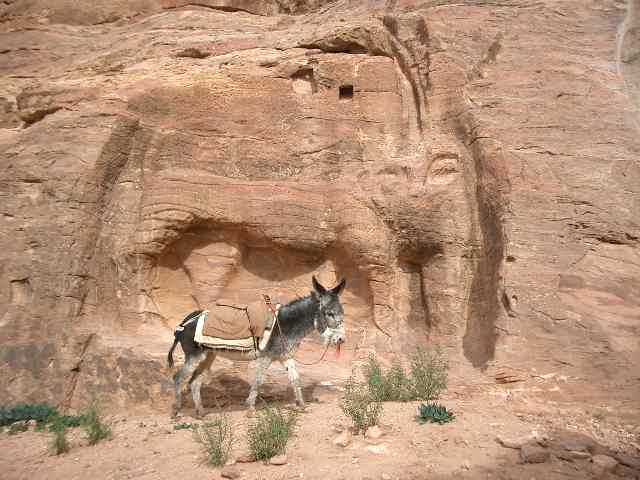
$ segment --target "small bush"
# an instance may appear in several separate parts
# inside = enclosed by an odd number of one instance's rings
[[[345,391],[341,406],[344,413],[352,419],[354,426],[355,433],[365,432],[368,427],[378,424],[379,418],[382,412],[382,404],[375,398],[370,389],[368,384],[356,382],[352,377],[345,387]]]
[[[0,426],[5,426],[13,424],[17,422],[26,422],[34,419],[37,423],[35,431],[41,432],[45,431],[47,426],[59,421],[65,424],[68,429],[82,425],[85,421],[84,416],[64,415],[60,415],[56,408],[43,404],[20,404],[13,407],[0,407]]]
[[[440,394],[447,386],[448,371],[448,362],[446,357],[443,352],[439,349],[432,351],[426,351],[418,347],[411,357],[410,397],[413,399],[426,401],[438,398]]]
[[[364,369],[365,380],[373,399],[378,402],[389,401],[429,400],[436,399],[446,387],[448,364],[446,357],[439,349],[432,351],[427,351],[418,347],[411,356],[411,365],[409,377],[405,372],[399,360],[394,360],[389,370],[385,372],[380,363],[373,355],[369,356],[368,362]]]
[[[386,375],[389,395],[389,401],[407,401],[412,399],[411,388],[411,381],[407,376],[402,365],[398,359],[395,359]]]
[[[365,379],[373,400],[378,402],[391,401],[406,401],[411,399],[410,386],[410,381],[398,359],[394,360],[389,370],[385,373],[380,363],[374,355],[370,355],[364,370]]]
[[[380,363],[373,354],[369,354],[367,363],[364,367],[364,375],[367,386],[372,397],[376,401],[384,401],[387,395],[386,380],[383,369]]]
[[[87,423],[87,419],[85,415],[78,415],[80,416],[72,415],[63,415],[54,417],[53,421],[58,421],[62,423],[66,428],[73,428],[81,426]]]
[[[225,464],[229,458],[234,439],[233,434],[233,428],[228,416],[224,415],[213,421],[206,422],[199,426],[188,424],[180,424],[182,429],[193,428],[194,438],[205,447],[207,455],[207,459],[209,463],[215,466],[221,466]]]
[[[20,421],[36,420],[39,423],[47,423],[54,417],[58,415],[57,409],[44,404],[20,404],[13,407],[0,407],[0,426],[7,426]]]
[[[193,429],[194,427],[194,425],[190,423],[179,423],[174,425],[174,430],[180,430]]]
[[[89,406],[84,416],[84,420],[83,425],[87,433],[90,446],[91,445],[95,445],[102,440],[110,438],[112,433],[110,426],[103,421],[102,415],[97,400],[94,399]]]
[[[53,433],[53,437],[50,444],[51,450],[53,454],[58,455],[68,452],[70,448],[66,435],[67,433],[67,425],[64,420],[64,417],[58,417],[50,424],[50,429]]]
[[[455,418],[454,414],[446,409],[444,406],[434,403],[423,404],[422,403],[419,408],[419,413],[418,420],[422,423],[426,423],[428,422],[442,424],[450,422]]]
[[[285,452],[286,446],[289,440],[293,436],[295,426],[297,421],[297,417],[295,412],[284,414],[280,409],[267,407],[264,411],[260,412],[252,423],[249,424],[247,435],[250,450],[256,460],[265,460],[277,455]]]

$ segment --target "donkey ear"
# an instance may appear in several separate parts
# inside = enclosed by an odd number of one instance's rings
[[[338,285],[331,290],[331,293],[336,295],[340,295],[345,287],[346,285],[346,278],[343,278],[339,285]]]
[[[320,294],[326,294],[327,290],[319,283],[315,277],[316,276],[312,276],[312,284],[314,288],[315,291]]]

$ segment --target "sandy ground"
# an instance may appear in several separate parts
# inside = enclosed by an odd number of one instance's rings
[[[288,464],[281,466],[266,465],[260,462],[234,464],[245,479],[385,479],[524,479],[609,478],[593,472],[593,465],[589,460],[565,461],[552,456],[549,461],[539,464],[520,463],[519,450],[502,447],[496,440],[497,436],[515,439],[533,435],[552,435],[557,429],[585,433],[610,449],[635,456],[639,455],[640,432],[637,409],[600,406],[583,406],[527,395],[526,389],[499,385],[450,388],[441,401],[456,413],[455,421],[447,425],[419,424],[415,419],[419,403],[385,403],[381,424],[384,436],[374,441],[358,436],[346,447],[336,446],[333,441],[341,430],[348,428],[349,422],[339,409],[340,386],[315,386],[308,409],[300,415],[296,435],[287,448]],[[30,431],[14,435],[0,434],[0,478],[5,479],[130,479],[221,478],[220,470],[206,465],[200,444],[196,443],[190,430],[175,430],[173,421],[167,414],[115,415],[109,417],[114,433],[113,438],[96,446],[88,446],[82,429],[75,429],[70,435],[72,448],[69,453],[53,457],[48,450],[50,434]],[[232,419],[237,439],[233,454],[237,456],[245,451],[247,419],[245,408],[235,398],[224,407]],[[292,395],[283,389],[280,402],[288,406]],[[188,415],[177,422],[198,422]],[[370,445],[378,445],[377,453],[370,451]]]

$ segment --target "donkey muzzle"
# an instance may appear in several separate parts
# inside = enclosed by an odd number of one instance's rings
[[[346,338],[344,327],[340,326],[335,328],[327,327],[322,335],[325,340],[325,344],[330,343],[330,344],[339,345],[345,342]]]

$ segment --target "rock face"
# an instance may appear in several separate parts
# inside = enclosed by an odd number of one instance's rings
[[[402,1],[207,0],[196,3],[158,0],[77,2],[13,0],[0,7],[0,141],[1,163],[0,270],[0,398],[3,402],[45,399],[68,406],[80,405],[92,392],[105,395],[121,406],[140,404],[164,407],[170,395],[168,373],[162,366],[173,328],[188,312],[221,297],[247,302],[264,292],[283,302],[308,293],[312,273],[328,284],[345,275],[349,283],[345,297],[350,349],[340,362],[347,372],[350,361],[368,351],[405,353],[415,344],[438,343],[446,347],[456,368],[510,365],[525,369],[561,368],[575,380],[566,393],[588,397],[583,385],[597,383],[619,399],[637,398],[638,388],[627,373],[639,367],[640,255],[639,1],[558,2]]]

